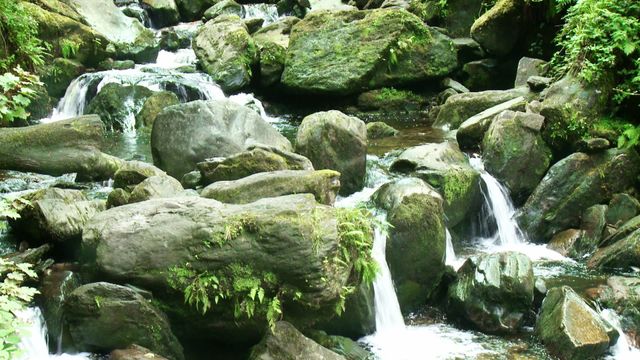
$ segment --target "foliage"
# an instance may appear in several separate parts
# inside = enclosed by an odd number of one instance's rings
[[[43,65],[50,46],[38,38],[38,24],[26,10],[20,1],[12,0],[0,0],[0,72],[4,72],[18,65],[22,65],[25,68],[33,71],[37,67]]]
[[[360,281],[366,284],[371,284],[376,277],[379,266],[372,256],[373,240],[374,235],[372,230],[376,227],[385,232],[389,225],[380,220],[374,218],[367,209],[359,207],[351,209],[347,208],[340,208],[336,209],[336,215],[338,222],[339,252],[336,261],[343,266],[348,266],[353,263],[353,268]]]
[[[214,272],[205,271],[197,272],[187,264],[183,267],[174,267],[170,269],[171,276],[169,283],[171,287],[184,293],[184,302],[198,309],[204,316],[212,306],[217,304],[221,301],[229,301],[233,303],[234,309],[234,316],[237,320],[243,316],[250,319],[256,314],[265,318],[271,330],[282,314],[280,299],[288,295],[294,299],[299,298],[298,291],[287,291],[279,287],[276,275],[270,272],[256,271],[248,266],[234,263],[229,265],[218,271]]]
[[[62,39],[60,42],[62,56],[67,59],[70,59],[76,56],[81,44],[78,42],[68,39]]]
[[[618,148],[627,148],[637,146],[640,142],[640,126],[633,126],[628,123],[624,130],[618,139]]]
[[[614,101],[620,103],[631,96],[640,96],[640,3],[636,0],[583,0],[576,3],[569,9],[565,19],[565,23],[556,40],[561,50],[555,54],[552,60],[552,64],[558,75],[569,73],[577,76],[586,83],[593,84],[613,80],[615,88]],[[570,1],[559,1],[560,4],[566,4]]]
[[[19,355],[19,350],[18,345],[20,341],[20,335],[26,325],[16,316],[16,312],[24,309],[26,305],[32,301],[33,297],[37,292],[37,290],[23,285],[29,279],[34,279],[38,276],[31,268],[31,264],[24,263],[16,264],[10,261],[0,258],[0,279],[4,279],[0,284],[0,360],[13,359]]]
[[[12,122],[17,119],[26,120],[29,115],[27,108],[36,94],[34,87],[42,85],[37,76],[25,71],[18,65],[12,72],[8,72],[0,75],[0,89],[3,91],[0,94],[0,122]]]

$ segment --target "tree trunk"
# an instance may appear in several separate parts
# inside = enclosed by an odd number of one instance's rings
[[[100,148],[104,133],[104,125],[97,115],[88,115],[50,123],[18,128],[0,129],[0,169],[33,172],[57,176],[67,173],[77,173],[79,180],[105,180],[111,178],[124,161],[120,159],[101,152]]]

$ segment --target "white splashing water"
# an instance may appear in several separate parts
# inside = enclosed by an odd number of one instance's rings
[[[278,13],[277,6],[274,4],[268,4],[260,3],[258,4],[249,4],[243,5],[243,18],[247,19],[252,18],[260,18],[264,20],[263,26],[277,21],[281,17]]]
[[[619,332],[620,336],[615,345],[610,348],[610,354],[605,358],[608,360],[635,360],[640,359],[640,349],[633,347],[630,342],[625,333],[622,331],[620,317],[613,309],[604,309],[599,314],[606,320]]]
[[[17,313],[18,318],[25,322],[28,326],[25,330],[25,335],[21,340],[19,347],[22,350],[21,357],[15,360],[87,360],[91,358],[88,353],[82,353],[73,355],[69,354],[63,354],[55,355],[49,354],[49,347],[47,341],[47,327],[41,312],[39,308],[35,307],[30,307]]]
[[[338,196],[335,205],[337,207],[347,208],[354,207],[359,204],[369,201],[372,195],[383,185],[392,179],[390,174],[382,167],[382,163],[390,163],[393,158],[387,158],[383,159],[374,155],[367,155],[366,163],[367,161],[367,176],[364,188],[358,192],[352,194],[347,197]]]
[[[454,270],[458,270],[463,263],[464,263],[464,259],[458,259],[456,255],[452,240],[452,237],[449,229],[446,229],[446,238],[445,265],[451,266]]]

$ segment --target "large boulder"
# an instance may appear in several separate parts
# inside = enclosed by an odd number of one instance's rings
[[[185,174],[196,168],[196,164],[208,158],[217,157],[226,157],[242,151],[254,145],[260,144],[274,147],[287,151],[291,150],[291,144],[274,128],[251,109],[228,100],[212,100],[210,101],[197,101],[173,106],[166,108],[157,116],[152,129],[151,140],[152,153],[155,164],[172,176],[179,179]]]
[[[447,226],[451,228],[458,224],[470,214],[474,214],[479,208],[481,199],[480,176],[478,172],[471,167],[465,154],[460,151],[454,143],[446,142],[445,143],[420,145],[406,150],[391,164],[391,171],[410,173],[424,180],[439,191],[444,200],[444,209],[447,220]]]
[[[492,107],[514,99],[520,96],[527,96],[529,92],[526,86],[509,90],[493,90],[478,92],[463,93],[451,96],[447,100],[440,108],[437,118],[434,125],[439,127],[448,126],[452,129],[456,129],[466,120],[475,115]]]
[[[467,119],[460,125],[456,134],[456,138],[461,149],[474,149],[480,145],[486,132],[489,128],[496,117],[504,111],[512,110],[513,111],[524,111],[526,104],[524,97],[518,97],[487,109]],[[543,121],[539,121],[541,127]]]
[[[513,49],[517,42],[520,34],[522,12],[524,4],[524,0],[498,0],[492,8],[477,19],[473,24],[470,31],[471,37],[475,40],[486,50],[491,54],[498,56],[502,56],[506,55]]]
[[[311,193],[320,204],[333,205],[340,186],[339,173],[331,170],[321,170],[317,171],[305,170],[280,170],[282,171],[262,172],[234,181],[218,181],[204,188],[200,196],[217,200],[226,203],[243,204],[253,202],[263,198],[302,193]]]
[[[624,191],[634,184],[640,170],[640,158],[634,149],[621,150],[617,149],[611,149],[604,152],[595,154],[575,153],[561,160],[552,166],[517,215],[517,220],[524,231],[535,241],[548,241],[557,233],[568,228],[578,228],[581,214],[577,209],[584,209],[599,203],[607,202],[613,194]]]
[[[135,129],[135,115],[143,106],[145,102],[154,92],[143,86],[135,85],[123,85],[116,83],[108,83],[101,90],[89,103],[85,110],[85,114],[98,114],[109,130],[129,131]]]
[[[130,191],[131,190],[146,179],[155,176],[166,176],[165,172],[149,163],[134,160],[124,162],[115,173],[113,177],[113,187],[125,189]]]
[[[340,179],[341,185],[340,194],[344,196],[363,189],[366,171],[367,135],[365,123],[357,118],[346,115],[338,111],[328,111],[315,113],[304,118],[298,130],[296,141],[296,151],[305,156],[311,161],[315,169],[330,169],[338,171],[341,175]]]
[[[608,103],[609,96],[606,86],[586,85],[576,77],[566,76],[560,80],[552,84],[547,91],[539,113],[545,117],[545,126],[543,130],[543,135],[547,143],[553,147],[555,151],[561,154],[566,154],[576,149],[575,145],[586,133],[596,121],[603,115]]]
[[[246,26],[240,17],[233,15],[222,15],[213,20],[207,22],[199,31],[192,44],[200,66],[205,72],[211,75],[225,92],[236,92],[251,83],[253,67],[257,64],[258,56],[257,48],[253,39],[249,34]]]
[[[136,115],[136,120],[137,126],[142,126],[151,127],[157,115],[166,107],[179,104],[180,102],[178,98],[174,93],[167,91],[162,91],[153,94],[145,100],[141,109]]]
[[[178,24],[180,20],[180,16],[177,5],[174,0],[142,0],[142,3],[146,9],[153,25],[157,28],[162,28]]]
[[[246,151],[241,152],[225,158],[219,158],[209,159],[203,162],[198,163],[197,166],[201,174],[203,184],[206,185],[219,181],[227,181],[240,179],[257,173],[281,170],[313,170],[313,164],[306,158],[298,154],[272,147],[260,146],[252,146]]]
[[[172,177],[164,175],[166,176],[153,176],[146,179],[139,184],[135,186],[131,192],[128,203],[145,201],[150,199],[172,197],[180,195],[184,190],[180,182]]]
[[[79,241],[85,224],[96,214],[105,209],[105,202],[101,200],[91,200],[82,192],[78,190],[70,190],[55,188],[48,188],[25,195],[17,204],[21,204],[18,212],[20,217],[12,222],[12,227],[17,231],[23,233],[28,241],[36,243],[42,243],[52,241],[59,243],[63,243],[71,241]]]
[[[541,137],[540,131],[544,118],[538,114],[509,111],[505,111],[495,117],[484,137],[482,144],[484,159],[485,169],[508,187],[513,198],[519,202],[524,200],[531,194],[545,174],[550,165],[552,157],[551,150]]]
[[[260,72],[260,76],[259,81],[261,86],[266,87],[274,85],[280,82],[281,75],[284,70],[285,59],[286,55],[286,49],[277,43],[268,41],[256,41],[259,50]]]
[[[434,189],[422,180],[415,178],[405,178],[384,185],[375,193],[373,197],[378,206],[387,211],[387,220],[391,226],[386,248],[386,257],[395,286],[402,312],[407,314],[416,310],[432,295],[439,284],[445,271],[445,251],[446,227],[444,219],[443,199]]]
[[[123,59],[130,59],[140,63],[147,62],[154,62],[159,51],[159,42],[152,31],[144,27],[138,20],[125,16],[120,9],[117,8],[112,0],[96,0],[89,2],[82,0],[66,0],[66,2],[80,15],[84,22],[115,45],[116,57]]]
[[[275,324],[273,331],[265,336],[260,343],[253,348],[249,357],[250,360],[270,360],[274,359],[283,360],[297,360],[301,359],[316,360],[347,360],[344,356],[339,355],[322,346],[300,333],[294,326],[284,321],[280,321]]]
[[[606,247],[598,249],[593,256],[589,259],[588,266],[591,268],[607,269],[609,270],[618,269],[626,271],[630,270],[634,268],[640,267],[640,230],[636,230],[627,236]]]
[[[363,278],[371,280],[373,262],[371,255],[373,232],[371,223],[360,210],[340,209],[318,204],[312,195],[300,194],[264,199],[246,205],[229,205],[201,197],[181,197],[166,199],[155,199],[110,209],[93,218],[83,231],[83,251],[85,263],[92,266],[102,276],[153,290],[164,304],[173,324],[191,336],[222,339],[245,343],[256,340],[267,324],[279,318],[278,312],[283,310],[285,319],[307,326],[320,319],[329,319],[350,286],[357,287]],[[218,288],[206,288],[208,281],[216,281]],[[261,302],[253,302],[258,291]],[[353,268],[355,262],[366,267]]]
[[[538,336],[552,355],[556,356],[561,359],[574,360],[596,358],[603,355],[611,344],[615,343],[617,339],[617,332],[611,330],[611,326],[597,313],[577,294],[568,286],[552,288],[548,291],[541,307],[535,329]]]
[[[408,83],[445,76],[454,70],[457,65],[456,53],[453,44],[449,38],[425,26],[419,18],[402,9],[380,9],[368,11],[347,10],[343,11],[315,11],[310,13],[292,29],[282,82],[290,91],[335,95],[341,95],[357,93],[368,89]]]
[[[514,333],[519,331],[533,304],[534,286],[534,280],[532,263],[526,255],[515,252],[496,253],[469,258],[458,271],[458,276],[454,283],[449,287],[447,308],[449,314],[471,324],[482,331],[492,333]]]
[[[80,286],[68,295],[64,305],[65,322],[76,346],[79,350],[100,352],[123,348],[133,344],[139,344],[170,359],[179,360],[184,358],[182,347],[171,331],[170,325],[165,315],[154,306],[151,302],[128,287],[102,282]]]

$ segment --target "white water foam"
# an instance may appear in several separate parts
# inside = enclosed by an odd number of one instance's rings
[[[613,309],[604,309],[599,314],[606,320],[619,332],[620,336],[615,345],[610,348],[610,354],[605,358],[608,360],[635,360],[640,359],[640,349],[633,347],[626,335],[622,330],[620,317]]]

